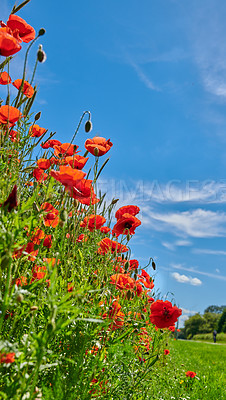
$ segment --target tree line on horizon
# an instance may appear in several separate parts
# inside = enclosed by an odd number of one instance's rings
[[[219,333],[226,333],[226,305],[219,306],[215,305],[211,305],[206,308],[203,315],[197,313],[191,316],[185,321],[184,326],[180,331],[178,337],[182,339],[192,339],[195,335],[200,334],[212,333],[215,329]]]

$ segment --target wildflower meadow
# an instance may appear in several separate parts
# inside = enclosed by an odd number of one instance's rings
[[[42,126],[42,112],[34,114],[32,108],[37,92],[35,81],[35,72],[47,58],[38,40],[46,32],[42,27],[37,33],[29,23],[20,17],[20,9],[30,1],[26,0],[13,8],[7,21],[1,21],[0,36],[0,85],[5,86],[5,96],[0,102],[0,250],[1,258],[0,283],[0,399],[31,399],[80,400],[97,399],[162,399],[176,398],[159,394],[166,366],[170,364],[172,337],[176,331],[175,327],[182,310],[169,300],[159,299],[152,275],[156,269],[155,261],[150,257],[150,264],[140,267],[139,260],[131,259],[130,239],[140,227],[139,208],[136,204],[126,204],[118,209],[118,198],[106,203],[105,194],[97,190],[97,181],[109,159],[108,155],[114,143],[113,139],[95,136],[90,110],[83,112],[75,132],[71,132],[71,143],[65,143],[51,131],[51,127]],[[192,388],[197,380],[197,372],[186,368],[182,371],[184,384],[179,399],[187,393],[192,397]],[[11,76],[10,64],[22,48],[26,48],[23,76]],[[31,46],[37,46],[37,56],[31,76],[27,72],[28,56]],[[84,148],[79,148],[76,143],[77,136],[85,133]],[[16,97],[11,94],[11,87],[17,88]]]

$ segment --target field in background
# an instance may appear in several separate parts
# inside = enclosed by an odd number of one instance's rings
[[[153,390],[152,395],[152,399],[165,400],[173,399],[194,400],[226,400],[226,346],[222,345],[201,343],[180,340],[176,341],[172,340],[167,344],[171,354],[165,357],[165,363],[160,366],[156,364],[155,370],[153,374],[152,383]],[[195,378],[186,378],[185,371],[193,371],[197,374]]]

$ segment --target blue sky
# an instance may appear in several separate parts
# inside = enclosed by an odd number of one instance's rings
[[[32,0],[19,14],[38,31],[40,27],[46,27],[46,35],[39,40],[47,54],[47,61],[39,67],[36,77],[39,91],[34,111],[42,111],[40,125],[57,132],[56,138],[65,142],[69,141],[84,109],[92,112],[93,130],[91,135],[84,134],[83,130],[79,133],[77,143],[82,147],[87,137],[97,135],[109,138],[114,144],[109,154],[111,158],[103,173],[100,185],[108,194],[109,198],[120,197],[120,205],[135,204],[141,208],[142,224],[131,241],[132,256],[140,261],[141,266],[145,266],[150,256],[157,262],[156,286],[160,288],[162,297],[169,292],[168,298],[174,299],[183,310],[182,322],[190,314],[203,311],[210,304],[226,305],[226,264],[226,112],[226,4],[220,0],[129,0],[109,2],[102,0],[55,2],[43,0]],[[10,0],[1,0],[1,19],[6,20],[14,2]],[[17,79],[22,66],[23,55],[19,53],[11,74],[13,79]],[[30,75],[36,49],[29,61],[28,75]]]

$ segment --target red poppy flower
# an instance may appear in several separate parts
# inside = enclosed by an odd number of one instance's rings
[[[23,87],[22,91],[25,96],[29,98],[31,98],[32,97],[34,93],[34,88],[28,83],[30,82],[24,81],[23,86]],[[18,79],[16,80],[12,83],[14,87],[15,87],[19,90],[21,86],[22,82],[22,79]]]
[[[0,28],[0,55],[7,57],[16,53],[21,50],[21,46],[16,38],[10,34],[6,28]]]
[[[22,116],[21,112],[16,108],[12,106],[6,105],[4,105],[0,107],[0,123],[4,124],[8,124],[9,126],[13,126]]]
[[[39,125],[35,124],[31,126],[29,130],[29,135],[30,133],[31,137],[39,137],[43,135],[47,130],[48,129],[43,128],[42,129]]]
[[[48,213],[44,216],[44,225],[46,226],[50,226],[54,228],[58,225],[59,221],[59,211],[53,207],[50,203],[46,202],[41,205],[41,209]]]
[[[56,145],[54,147],[54,155],[57,157],[62,157],[71,156],[75,154],[78,147],[79,146],[68,143],[62,143],[64,144]]]
[[[35,246],[33,242],[29,242],[25,247],[25,250],[24,251],[30,255],[28,258],[28,260],[33,261],[35,261],[37,254],[38,256],[39,249],[35,250]]]
[[[5,364],[13,363],[15,360],[15,353],[0,353],[0,363],[7,363]]]
[[[187,377],[194,378],[197,374],[195,372],[191,371],[187,371],[186,374]]]
[[[102,316],[103,319],[109,318],[109,319],[113,320],[113,321],[110,326],[110,329],[115,330],[123,327],[125,314],[121,311],[121,305],[116,301],[114,301],[108,312],[104,313]]]
[[[36,180],[41,183],[41,182],[45,181],[48,177],[48,173],[47,175],[43,170],[39,168],[35,168],[33,171],[33,175]]]
[[[14,14],[11,14],[7,22],[7,26],[13,31],[15,31],[18,33],[19,37],[23,42],[27,43],[34,39],[35,37],[35,32],[34,28],[25,21],[25,20],[18,16]]]
[[[42,239],[44,239],[45,235],[44,231],[40,229],[36,229],[33,236],[32,236],[31,240],[33,244],[37,244],[38,245],[40,244]]]
[[[88,160],[88,158],[81,156],[77,154],[73,155],[75,156],[69,156],[65,158],[65,160],[72,168],[79,169],[83,169],[85,165]]]
[[[84,218],[84,220],[80,223],[80,227],[87,227],[91,232],[95,230],[93,229],[99,229],[106,221],[106,220],[103,216],[92,214]]]
[[[110,139],[106,140],[105,138],[101,137],[95,137],[92,139],[87,139],[85,143],[85,147],[92,155],[101,156],[107,153],[113,145],[110,141]]]
[[[167,355],[171,352],[167,349],[164,349],[164,354]]]
[[[139,265],[139,262],[135,259],[131,260],[129,262],[130,265],[129,270],[134,270],[138,269]]]
[[[50,173],[51,176],[60,182],[65,186],[73,187],[76,186],[77,182],[78,181],[82,179],[83,179],[86,174],[82,171],[75,169],[74,169],[69,166],[60,166],[60,170],[59,171],[51,170]]]
[[[153,297],[148,297],[148,303],[153,303],[155,301]]]
[[[6,85],[10,83],[11,83],[11,78],[7,72],[5,71],[1,73],[0,74],[0,84],[2,85]]]
[[[10,212],[15,208],[16,208],[18,204],[17,201],[17,185],[14,185],[14,186],[11,192],[8,197],[2,205],[0,205],[1,206],[6,207],[7,211]]]
[[[100,201],[96,197],[96,195],[92,186],[92,180],[84,179],[77,181],[75,185],[72,187],[66,187],[69,192],[71,197],[72,197],[77,200],[81,203],[87,205],[93,205]]]
[[[110,239],[107,237],[103,238],[98,244],[100,246],[98,249],[98,253],[101,254],[105,254],[111,251],[112,255],[115,251],[118,253],[128,252],[128,248],[124,245],[120,244],[116,241],[114,241]]]
[[[52,244],[52,236],[50,235],[46,235],[44,239],[43,244],[44,247],[51,248]]]
[[[174,324],[182,313],[182,310],[175,306],[172,306],[172,303],[168,301],[156,300],[158,301],[153,302],[150,307],[151,312],[150,319],[151,323],[155,324],[158,329],[166,328]]]
[[[110,283],[115,285],[117,289],[123,290],[126,289],[134,289],[135,284],[135,280],[132,278],[131,278],[129,274],[119,274],[121,273],[113,275],[110,278]]]
[[[21,278],[17,278],[14,282],[17,286],[22,286],[27,285],[27,277],[23,276],[19,277]]]
[[[18,132],[14,130],[10,130],[9,134],[10,138],[11,141],[14,142],[19,142],[19,132]]]
[[[42,158],[37,161],[38,168],[43,169],[43,170],[48,169],[51,165],[51,163],[49,159],[46,159]]]
[[[78,238],[77,237],[76,242],[81,242],[89,240],[87,239],[89,238],[85,237],[85,234],[80,234]]]
[[[60,145],[63,144],[59,141],[54,139],[51,139],[46,142],[41,144],[41,147],[44,149],[52,148],[56,145]]]
[[[36,280],[40,280],[44,278],[46,274],[47,270],[45,266],[41,266],[35,265],[32,269],[32,271],[33,275],[32,273],[31,283],[35,281]]]
[[[169,326],[168,328],[171,332],[175,332],[175,328],[176,330],[175,326]]]
[[[141,221],[137,218],[134,216],[127,213],[125,213],[117,222],[114,226],[112,230],[112,234],[116,234],[116,236],[119,236],[121,234],[127,234],[129,233],[131,235],[135,234],[135,230],[140,224],[141,226]]]
[[[104,233],[105,234],[111,231],[111,229],[110,228],[106,226],[102,226],[100,229],[101,233]]]
[[[143,283],[144,286],[149,289],[153,289],[154,288],[154,284],[152,279],[148,273],[144,270],[142,268],[142,272],[140,276],[139,274],[138,277],[141,278],[137,281]]]
[[[68,292],[72,292],[74,287],[73,286],[71,283],[68,283]]]
[[[134,216],[138,214],[140,210],[141,209],[137,206],[131,205],[127,205],[129,206],[124,206],[120,208],[116,211],[115,217],[117,220],[123,217],[124,214],[129,214]]]

